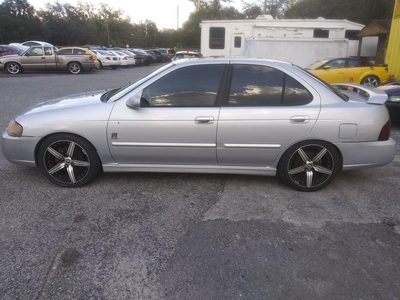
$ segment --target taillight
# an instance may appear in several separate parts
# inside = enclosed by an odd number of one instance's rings
[[[93,56],[91,54],[89,57],[89,60],[93,60],[94,61],[95,60]]]
[[[106,57],[106,60],[111,60],[111,58],[110,57]]]
[[[383,126],[380,132],[378,139],[378,141],[385,141],[389,139],[390,138],[391,124],[391,119],[389,118],[388,122]]]
[[[127,60],[127,57],[124,57],[123,60]]]

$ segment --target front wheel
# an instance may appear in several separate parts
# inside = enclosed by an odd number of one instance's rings
[[[366,77],[362,79],[361,84],[364,85],[374,87],[378,86],[380,83],[380,81],[378,77],[374,76],[370,75],[372,76],[366,76]]]
[[[78,136],[67,134],[59,134],[48,137],[41,145],[38,152],[38,164],[40,169],[51,182],[62,187],[80,187],[85,185],[94,179],[99,172],[101,163],[96,151],[94,147],[86,140]]]
[[[21,65],[15,62],[10,62],[6,64],[5,67],[8,73],[15,75],[21,73],[22,71]]]
[[[70,73],[76,75],[82,72],[82,68],[80,64],[77,62],[70,62],[68,65],[68,69]]]
[[[331,183],[338,172],[340,167],[340,157],[335,147],[328,143],[321,141],[306,141],[297,144],[288,149],[283,156],[278,168],[279,176],[292,187],[297,190],[311,192],[319,190]]]

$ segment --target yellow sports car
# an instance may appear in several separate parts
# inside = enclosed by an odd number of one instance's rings
[[[330,84],[337,83],[349,83],[349,82],[371,86],[376,86],[383,83],[386,83],[390,78],[387,67],[375,65],[371,63],[367,60],[362,58],[346,57],[348,58],[341,58],[327,59],[314,62],[305,69]]]

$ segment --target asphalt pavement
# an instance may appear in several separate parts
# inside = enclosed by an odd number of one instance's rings
[[[326,188],[313,194],[293,191],[278,178],[270,177],[230,175],[141,173],[103,174],[88,186],[76,189],[60,188],[50,183],[37,169],[13,165],[6,160],[0,150],[0,299],[188,299],[192,300],[277,299],[376,299],[389,300],[400,299],[400,149],[398,145],[395,160],[387,166],[371,169],[343,172]],[[97,70],[83,75],[72,75],[61,72],[27,72],[19,76],[0,74],[0,127],[4,128],[16,113],[38,102],[75,93],[118,87],[141,77],[160,66],[160,65],[113,70]],[[400,143],[400,124],[394,123],[392,137]]]

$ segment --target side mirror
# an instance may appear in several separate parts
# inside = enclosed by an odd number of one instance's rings
[[[327,65],[326,66],[325,65],[323,69],[328,70],[326,69],[330,69],[330,67],[331,66]]]
[[[139,92],[132,96],[126,101],[126,105],[131,108],[135,109],[139,109],[140,108],[142,91]]]

